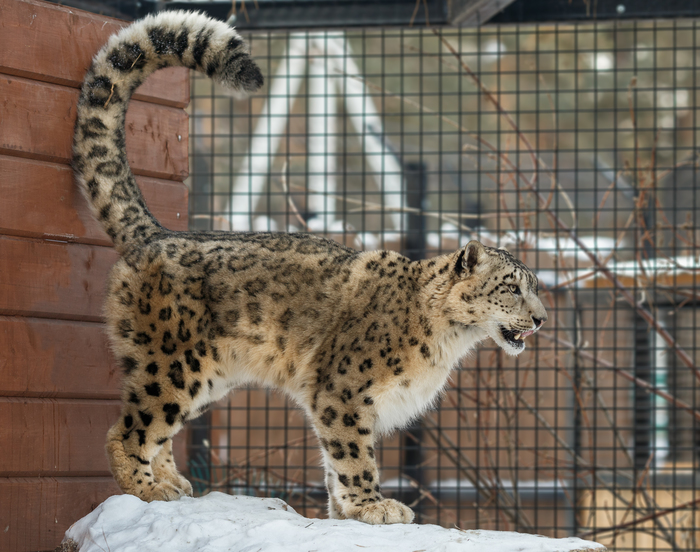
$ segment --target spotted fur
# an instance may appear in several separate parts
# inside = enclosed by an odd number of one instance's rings
[[[150,73],[163,66],[182,65],[196,69],[241,93],[259,89],[263,79],[240,36],[229,26],[194,13],[169,12],[141,20],[119,32],[95,57],[81,90],[74,142],[74,165],[79,185],[120,255],[108,282],[105,314],[112,345],[124,370],[122,415],[108,433],[107,448],[112,473],[123,491],[148,500],[172,500],[192,493],[191,485],[174,468],[171,438],[189,421],[234,388],[253,383],[282,389],[304,409],[321,442],[331,516],[375,523],[411,523],[414,514],[407,506],[382,496],[374,451],[377,437],[409,423],[436,401],[458,359],[489,335],[511,355],[525,347],[512,336],[537,330],[547,315],[537,295],[537,278],[508,253],[471,242],[463,249],[428,261],[412,261],[394,251],[357,252],[332,241],[306,234],[173,232],[161,227],[148,211],[127,162],[124,147],[124,117],[131,93]]]

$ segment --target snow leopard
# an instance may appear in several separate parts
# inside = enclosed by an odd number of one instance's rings
[[[148,210],[127,160],[125,145],[125,116],[132,92],[153,72],[166,66],[182,66],[202,72],[240,96],[260,90],[264,79],[244,40],[231,26],[195,12],[167,11],[144,18],[122,29],[95,55],[80,91],[73,147],[73,165],[79,187],[120,256],[108,279],[104,314],[111,345],[123,371],[121,415],[108,433],[106,448],[111,472],[121,489],[144,500],[174,500],[192,493],[192,486],[175,468],[171,439],[185,424],[236,388],[254,384],[282,390],[300,406],[318,437],[329,498],[329,517],[376,524],[411,523],[415,516],[409,507],[382,494],[375,450],[378,438],[407,425],[438,400],[460,358],[490,336],[505,352],[516,356],[525,348],[524,340],[537,331],[548,318],[538,294],[538,280],[534,273],[508,252],[471,241],[454,252],[426,260],[412,260],[394,251],[357,251],[323,237],[305,233],[238,232],[175,232],[162,227]]]

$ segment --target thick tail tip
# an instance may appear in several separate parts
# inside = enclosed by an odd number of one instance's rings
[[[219,64],[215,77],[222,85],[229,89],[235,94],[243,97],[260,89],[264,83],[264,78],[260,69],[256,63],[246,51],[241,51],[243,47],[243,41],[238,37],[229,41],[223,62]]]
[[[260,69],[253,59],[248,56],[240,57],[235,63],[227,64],[219,74],[219,78],[221,83],[228,88],[244,96],[257,91],[264,85],[264,78]]]
[[[147,17],[122,30],[105,49],[105,63],[122,73],[131,73],[135,69],[146,68],[146,74],[168,65],[182,65],[204,73],[232,91],[236,95],[245,96],[260,89],[264,81],[261,71],[251,57],[247,43],[231,26],[198,12],[177,10],[167,10]]]

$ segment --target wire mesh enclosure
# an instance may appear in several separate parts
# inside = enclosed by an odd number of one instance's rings
[[[232,100],[204,77],[192,76],[190,218],[192,229],[315,232],[358,249],[394,249],[415,260],[453,251],[473,239],[509,250],[537,273],[550,320],[518,358],[507,357],[490,341],[461,363],[438,405],[413,426],[383,441],[378,451],[384,492],[413,506],[420,522],[463,528],[516,530],[560,537],[575,534],[598,540],[615,550],[696,550],[700,545],[700,475],[700,388],[698,312],[698,134],[700,28],[694,20],[494,27],[471,30],[361,30],[248,34],[252,50],[268,80],[263,93],[246,100]],[[191,426],[188,468],[197,492],[218,491],[280,497],[306,516],[324,516],[327,500],[316,439],[298,408],[277,392],[250,388],[236,392]]]

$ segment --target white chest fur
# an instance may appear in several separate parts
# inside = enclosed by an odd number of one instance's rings
[[[486,332],[476,327],[464,328],[456,327],[445,333],[444,337],[434,344],[435,352],[427,364],[418,370],[411,370],[412,376],[379,391],[375,398],[377,418],[374,430],[383,435],[405,426],[437,402],[446,384],[450,374],[457,362],[487,336]]]

